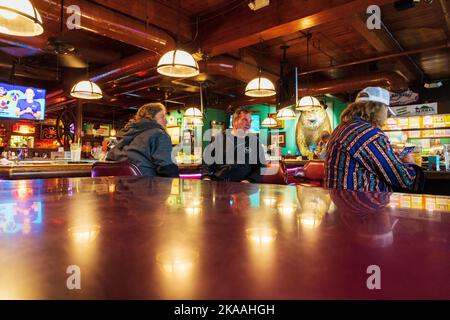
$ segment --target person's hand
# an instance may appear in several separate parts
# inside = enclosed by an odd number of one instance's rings
[[[240,182],[245,183],[249,183],[251,182],[247,180],[243,180]]]
[[[32,113],[32,111],[31,107],[28,107],[26,110],[27,113]]]

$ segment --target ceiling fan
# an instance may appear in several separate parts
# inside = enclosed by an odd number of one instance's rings
[[[64,0],[61,0],[60,23],[60,32],[57,36],[49,37],[48,42],[47,52],[56,55],[57,61],[57,65],[60,66],[70,68],[87,68],[88,64],[82,59],[77,49],[67,38],[64,33]]]

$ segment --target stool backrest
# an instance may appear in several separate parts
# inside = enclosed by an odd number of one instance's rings
[[[138,167],[134,164],[128,161],[108,161],[106,162],[97,162],[93,164],[91,171],[91,177],[115,176],[142,176],[142,174]]]
[[[309,180],[319,181],[323,181],[324,177],[325,170],[324,169],[324,161],[318,160],[310,160],[305,164],[303,168],[304,174],[304,178],[308,179]]]

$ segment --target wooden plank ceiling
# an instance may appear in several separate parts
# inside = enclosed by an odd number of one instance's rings
[[[131,1],[111,0],[65,0],[69,2],[86,1],[99,10],[105,10],[119,21],[126,21],[144,33],[152,28],[160,31],[200,58],[207,59],[206,69],[202,66],[205,74],[193,79],[163,79],[157,76],[155,69],[158,56],[154,57],[154,65],[127,76],[110,79],[103,84],[107,98],[84,109],[99,110],[90,114],[109,116],[112,110],[127,117],[138,106],[146,102],[169,100],[168,107],[175,109],[199,103],[199,81],[203,81],[208,95],[208,106],[227,108],[235,98],[242,102],[242,93],[245,86],[244,76],[219,71],[208,75],[208,63],[224,58],[242,62],[247,73],[261,67],[275,78],[279,76],[279,66],[283,56],[282,46],[287,45],[287,60],[292,69],[295,65],[303,72],[318,69],[327,69],[311,74],[309,80],[317,82],[333,79],[340,79],[377,72],[396,72],[404,77],[411,84],[420,84],[425,81],[450,79],[450,48],[444,48],[369,62],[364,60],[417,49],[424,49],[447,44],[450,36],[449,2],[444,0],[422,1],[411,8],[399,11],[394,8],[394,0],[329,0],[319,1],[297,0],[271,0],[269,6],[257,11],[249,10],[248,1],[236,0],[135,0]],[[11,78],[9,64],[41,71],[46,75],[53,73],[53,77],[34,79],[19,74],[15,75],[15,82],[44,86],[52,93],[68,88],[75,79],[88,71],[56,68],[55,57],[47,43],[49,37],[59,34],[59,24],[56,13],[48,14],[50,4],[58,6],[59,0],[35,0],[44,19],[45,34],[34,39],[29,39],[0,36],[0,81],[6,81]],[[80,56],[89,63],[89,71],[92,75],[98,70],[107,70],[136,55],[148,56],[140,43],[135,43],[132,37],[119,40],[87,30],[64,32],[64,39],[73,44]],[[381,30],[369,30],[366,26],[366,7],[374,4],[381,6],[381,18],[383,25]],[[74,103],[68,98],[54,99],[53,111],[59,111],[66,103]],[[351,63],[351,66],[336,68],[332,66]],[[308,36],[310,40],[309,60],[307,49]],[[299,81],[306,81],[304,75]]]

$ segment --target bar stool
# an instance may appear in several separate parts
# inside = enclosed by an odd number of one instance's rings
[[[91,177],[117,176],[142,176],[140,169],[134,164],[128,161],[108,161],[104,162],[97,162],[93,164],[91,171]]]
[[[323,185],[325,165],[324,161],[320,160],[310,160],[304,165],[303,169],[298,171],[295,176],[298,182],[297,185],[316,187],[322,187]]]

